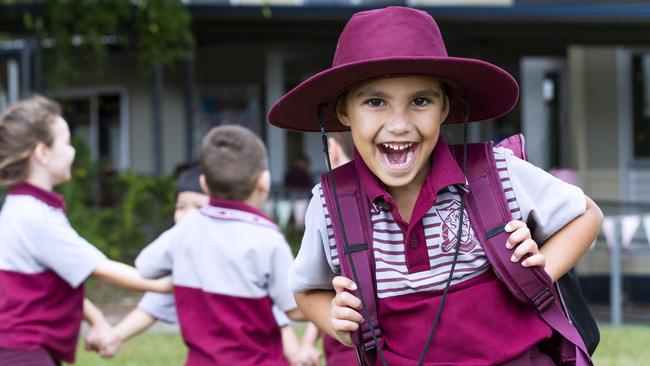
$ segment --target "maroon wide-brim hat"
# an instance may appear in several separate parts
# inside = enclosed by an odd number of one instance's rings
[[[380,77],[404,75],[428,75],[439,79],[447,84],[451,90],[451,109],[445,123],[463,122],[464,100],[470,107],[468,122],[480,121],[499,117],[510,111],[518,101],[518,84],[510,74],[495,65],[476,59],[449,57],[437,24],[427,12],[404,7],[389,7],[381,9],[360,12],[353,15],[339,37],[332,67],[309,78],[287,93],[273,105],[268,114],[268,121],[277,127],[299,131],[319,131],[318,107],[324,105],[326,131],[345,131],[349,128],[340,123],[336,115],[336,103],[339,96],[356,83]]]

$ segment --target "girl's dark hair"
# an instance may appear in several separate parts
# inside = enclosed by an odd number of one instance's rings
[[[51,146],[54,138],[51,129],[51,125],[61,114],[61,107],[55,102],[42,96],[36,95],[8,107],[0,116],[0,185],[14,185],[24,180],[28,174],[29,158],[38,144],[42,143]]]

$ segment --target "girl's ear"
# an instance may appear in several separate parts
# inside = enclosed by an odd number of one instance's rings
[[[350,120],[347,112],[346,103],[346,99],[347,98],[343,97],[338,100],[336,108],[337,117],[342,124],[348,127],[350,127]]]
[[[44,143],[40,143],[36,145],[32,154],[32,159],[35,159],[35,162],[39,163],[41,165],[45,165],[48,163],[49,159],[49,151],[50,153],[48,146]]]
[[[210,195],[209,188],[206,181],[205,177],[202,173],[199,178],[199,182],[202,190],[205,194],[209,196]]]

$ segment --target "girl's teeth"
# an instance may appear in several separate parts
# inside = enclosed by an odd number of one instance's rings
[[[392,150],[399,151],[407,149],[411,147],[414,144],[410,143],[405,145],[387,144],[383,144],[384,147]]]

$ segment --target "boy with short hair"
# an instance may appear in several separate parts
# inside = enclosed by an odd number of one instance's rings
[[[98,333],[88,335],[85,341],[97,349],[102,357],[112,357],[116,355],[122,343],[150,328],[157,320],[167,323],[174,324],[178,323],[174,299],[172,294],[160,294],[152,292],[148,292],[143,295],[137,307],[133,310],[113,328],[113,334],[109,337],[101,338]],[[178,178],[175,199],[174,222],[177,223],[188,214],[198,210],[207,205],[209,201],[209,195],[203,191],[200,183],[201,169],[199,165],[193,165],[182,172]],[[315,345],[300,347],[299,341],[285,313],[274,307],[273,311],[282,335],[284,355],[290,362],[296,363],[299,351],[306,352],[313,351]]]
[[[270,176],[267,166],[266,150],[261,140],[251,131],[239,126],[221,126],[213,129],[204,138],[201,149],[202,185],[210,195],[210,203],[198,212],[191,212],[180,222],[143,250],[136,260],[136,266],[144,276],[155,278],[172,272],[177,311],[184,340],[189,349],[186,365],[287,365],[283,356],[280,333],[272,311],[273,305],[285,312],[290,319],[303,319],[287,286],[287,270],[293,260],[290,249],[278,227],[260,211],[270,191]]]

